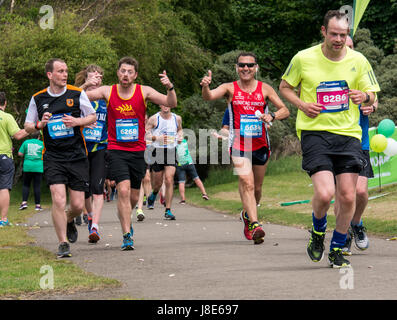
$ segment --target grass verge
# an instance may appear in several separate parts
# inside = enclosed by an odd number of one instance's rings
[[[56,293],[72,293],[80,290],[84,291],[97,290],[107,288],[113,288],[121,286],[120,282],[116,280],[98,276],[83,270],[78,267],[70,261],[56,259],[53,252],[49,252],[37,246],[34,239],[27,234],[29,227],[25,226],[25,221],[35,213],[31,205],[27,210],[20,211],[18,210],[21,197],[19,192],[20,188],[16,186],[11,194],[11,204],[8,216],[13,225],[9,227],[4,227],[0,229],[0,299],[24,299],[31,296],[50,295]],[[42,197],[42,207],[48,209],[50,206],[50,197],[48,193],[43,192]],[[53,274],[53,289],[47,288],[51,283],[43,279],[51,273]],[[29,199],[29,203],[34,203],[33,199]]]

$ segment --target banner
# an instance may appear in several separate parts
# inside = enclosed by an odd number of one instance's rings
[[[351,35],[353,37],[358,27],[360,21],[370,1],[371,0],[354,0],[353,9],[353,29]]]
[[[375,188],[379,188],[385,186],[397,183],[397,156],[389,157],[383,153],[377,153],[371,150],[370,151],[370,159],[374,174],[374,178],[369,179],[368,184],[369,189]],[[377,133],[377,127],[373,127],[369,129],[369,139],[371,140],[372,136]],[[397,140],[397,129],[394,133],[390,138]]]

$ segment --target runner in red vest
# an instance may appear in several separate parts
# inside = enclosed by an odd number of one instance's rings
[[[237,57],[236,71],[239,77],[239,81],[221,84],[217,89],[210,90],[209,86],[212,80],[212,72],[208,70],[208,75],[201,80],[202,95],[205,100],[214,100],[222,98],[227,99],[230,117],[230,149],[232,160],[236,173],[239,177],[239,191],[243,207],[241,218],[244,223],[244,235],[249,240],[253,240],[256,245],[264,241],[265,232],[258,221],[255,194],[255,186],[262,187],[263,180],[270,153],[270,143],[267,130],[267,123],[289,117],[289,111],[272,87],[255,79],[255,75],[259,68],[254,53],[244,52]],[[277,109],[275,113],[269,111],[266,101],[268,98]],[[256,116],[259,110],[261,117]]]
[[[132,237],[133,233],[131,218],[131,212],[138,200],[141,182],[145,174],[146,167],[144,157],[146,145],[145,138],[145,125],[146,101],[150,101],[155,104],[176,107],[177,100],[174,88],[165,71],[159,75],[162,83],[167,89],[167,95],[162,94],[150,87],[141,85],[135,83],[138,73],[138,63],[134,58],[124,57],[119,61],[117,73],[119,83],[112,86],[104,86],[86,93],[90,100],[106,99],[108,103],[108,152],[111,177],[116,181],[118,198],[117,206],[123,234],[122,250],[134,250]]]

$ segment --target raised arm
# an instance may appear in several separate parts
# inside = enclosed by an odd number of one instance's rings
[[[90,101],[95,101],[103,99],[104,100],[108,101],[111,91],[111,86],[102,86],[98,88],[93,90],[87,91],[86,93]]]
[[[142,86],[142,88],[145,99],[150,101],[155,104],[160,105],[164,105],[168,107],[173,108],[177,106],[177,99],[173,84],[170,81],[167,75],[165,69],[162,74],[159,74],[161,82],[165,86],[167,90],[167,94],[165,95],[148,86]]]
[[[212,72],[213,71],[209,70],[208,75],[204,76],[200,83],[202,87],[202,95],[203,99],[208,101],[212,100],[216,100],[225,97],[227,98],[229,94],[230,88],[230,83],[227,83],[223,84],[212,90],[211,91],[209,87],[212,81]]]

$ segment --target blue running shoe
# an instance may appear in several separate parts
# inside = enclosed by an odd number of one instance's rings
[[[97,229],[95,228],[91,228],[89,235],[89,241],[87,242],[92,243],[96,243],[100,240],[100,236]]]
[[[1,220],[0,221],[0,227],[10,226],[10,224],[8,220],[5,221]]]
[[[167,220],[173,220],[177,219],[175,217],[169,209],[165,211],[164,218]]]
[[[134,250],[133,239],[132,241],[131,233],[127,233],[123,235],[123,242],[121,248],[121,250],[126,251],[130,250]]]
[[[147,200],[147,205],[148,209],[154,209],[154,203],[156,199],[156,196],[158,195],[156,195],[152,193],[151,193]]]

